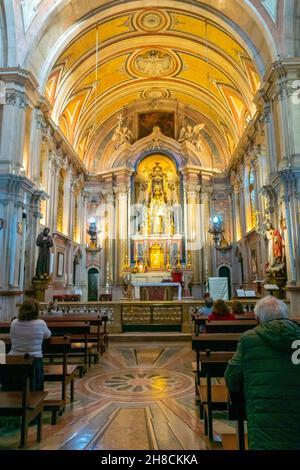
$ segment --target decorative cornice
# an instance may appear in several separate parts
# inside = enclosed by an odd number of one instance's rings
[[[279,57],[278,60],[274,61],[268,68],[264,77],[262,85],[254,99],[254,103],[258,106],[262,106],[266,103],[279,98],[285,91],[289,97],[296,91],[292,84],[295,80],[299,80],[300,58],[285,58],[283,59]]]
[[[0,68],[0,80],[9,83],[15,83],[29,88],[33,91],[38,89],[39,85],[36,79],[33,74],[29,71],[20,67],[6,67],[4,68]]]
[[[14,106],[17,105],[22,109],[26,110],[28,106],[28,101],[26,97],[25,93],[24,93],[17,91],[9,91],[6,93],[5,100],[5,104]]]
[[[26,177],[18,175],[8,174],[0,175],[0,188],[2,192],[4,191],[8,193],[8,199],[13,200],[17,197],[24,192],[31,194],[34,192],[34,183]]]

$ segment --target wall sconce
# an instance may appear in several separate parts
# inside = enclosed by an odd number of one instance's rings
[[[96,221],[94,217],[91,217],[89,220],[89,228],[87,231],[88,235],[90,235],[90,241],[89,248],[92,249],[96,249],[97,247],[97,232]]]
[[[215,245],[216,249],[224,251],[228,250],[232,248],[231,244],[228,243],[224,236],[225,230],[223,220],[221,216],[220,215],[216,215],[211,218],[211,219],[208,231],[210,233],[213,235],[214,247]]]
[[[221,216],[220,215],[216,215],[211,218],[209,227],[208,232],[213,235],[213,240],[216,247],[218,246],[220,242],[221,236],[224,232],[225,231],[223,221]]]

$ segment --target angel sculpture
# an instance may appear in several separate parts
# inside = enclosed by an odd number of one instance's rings
[[[180,134],[178,141],[179,142],[188,141],[192,143],[195,146],[198,151],[202,151],[202,147],[201,132],[205,126],[205,124],[198,124],[193,127],[190,125],[183,126],[181,129]]]
[[[114,144],[115,149],[118,149],[120,145],[121,145],[126,142],[130,143],[133,138],[133,135],[130,129],[126,126],[122,126],[122,121],[123,119],[120,115],[119,121],[112,138],[112,141],[115,142],[115,146]]]

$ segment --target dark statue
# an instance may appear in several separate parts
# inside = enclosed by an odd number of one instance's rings
[[[53,242],[52,238],[49,234],[50,230],[49,228],[44,228],[43,232],[41,232],[37,238],[36,243],[39,248],[39,254],[37,262],[36,273],[36,277],[40,278],[45,276],[49,277],[50,267],[50,248],[53,247]]]

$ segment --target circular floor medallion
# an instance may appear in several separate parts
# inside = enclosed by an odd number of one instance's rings
[[[193,378],[181,372],[175,371],[157,369],[144,370],[146,369],[131,369],[125,372],[124,371],[104,372],[90,379],[86,385],[91,393],[107,398],[129,401],[147,401],[175,397],[189,393],[193,393],[194,389]]]

